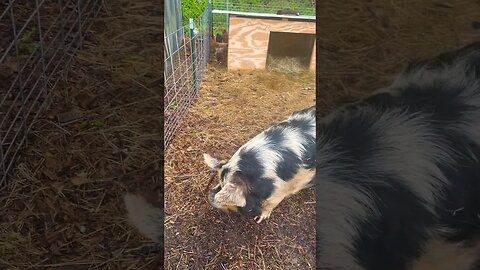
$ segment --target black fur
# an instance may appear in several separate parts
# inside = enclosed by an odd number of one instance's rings
[[[377,195],[374,199],[381,218],[377,218],[366,221],[360,221],[360,232],[359,237],[355,239],[356,255],[359,259],[359,264],[366,269],[373,270],[404,270],[411,259],[420,256],[422,244],[428,237],[428,226],[434,225],[434,217],[422,206],[421,199],[415,196],[399,181],[392,176],[370,176],[389,183],[389,186],[383,185],[373,186],[369,187],[372,193]]]
[[[291,149],[278,147],[281,155],[282,159],[277,165],[276,171],[278,172],[278,175],[282,180],[287,181],[291,179],[298,171],[299,167],[300,169],[301,162],[300,158],[296,156],[294,152]],[[279,128],[272,129],[265,131],[265,135],[268,140],[275,144],[280,145],[287,143],[283,135],[282,137],[282,132],[284,132],[285,128],[281,126],[277,127]]]
[[[221,177],[220,175],[222,181],[224,181],[226,176],[230,171],[230,169],[228,168],[224,168],[221,173]]]
[[[361,194],[368,194],[369,203],[373,203],[376,213],[355,220],[356,235],[353,240],[353,249],[337,250],[347,255],[352,254],[354,259],[349,266],[342,261],[329,260],[328,266],[321,263],[329,259],[324,256],[330,247],[322,245],[328,235],[322,232],[325,227],[317,228],[317,270],[350,269],[355,262],[357,269],[374,270],[405,270],[410,263],[422,256],[424,244],[434,236],[439,237],[444,241],[470,247],[480,242],[480,134],[472,128],[478,119],[471,118],[480,114],[480,41],[455,51],[444,53],[434,58],[415,62],[408,66],[393,85],[358,101],[343,106],[317,123],[317,175],[314,181],[329,181],[328,176],[333,174],[336,180]],[[378,130],[377,122],[384,114],[391,115],[392,122],[413,117],[424,125],[411,129],[435,142],[435,149],[425,149],[436,153],[436,158],[427,161],[435,166],[447,182],[442,184],[441,192],[435,193],[434,212],[430,212],[431,202],[422,197],[398,175],[385,174],[380,165],[370,161],[381,161],[379,147],[396,148],[394,144],[385,144],[385,130]],[[322,215],[321,211],[317,209],[317,224],[331,224]],[[343,198],[336,198],[331,203],[333,208]],[[322,197],[322,190],[317,189],[317,200]],[[476,263],[470,270],[480,269],[480,263]],[[331,159],[320,155],[336,153]],[[338,168],[326,173],[327,168]],[[402,117],[393,116],[400,113]],[[471,98],[464,97],[471,94]]]
[[[255,216],[260,214],[261,208],[261,203],[272,194],[274,188],[272,179],[258,178],[250,179],[250,191],[246,197],[246,205],[243,207],[238,207],[240,213],[250,216]]]
[[[264,173],[264,167],[258,158],[256,152],[251,150],[246,150],[242,149],[240,153],[240,160],[238,165],[239,169],[239,171],[247,177],[249,178],[253,178]]]

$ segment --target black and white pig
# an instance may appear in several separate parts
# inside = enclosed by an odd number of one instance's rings
[[[219,172],[220,182],[211,192],[210,201],[217,208],[236,211],[258,217],[258,221],[268,218],[275,206],[287,196],[314,184],[316,188],[317,224],[316,269],[325,270],[480,270],[480,42],[409,65],[390,86],[379,90],[357,102],[343,106],[315,122],[315,107],[295,113],[287,120],[262,132],[239,149],[227,163],[205,155],[205,163]],[[159,212],[144,200],[130,196],[125,198],[134,224],[153,239],[159,239],[161,223]],[[312,150],[317,137],[316,150]]]
[[[434,58],[416,62],[408,66],[390,86],[379,90],[357,102],[343,106],[317,121],[316,173],[317,270],[480,270],[480,49],[480,43],[475,43],[454,51],[442,54]]]
[[[242,213],[248,216],[256,216],[257,223],[269,217],[273,209],[286,197],[308,187],[313,187],[312,179],[315,173],[315,119],[316,111],[314,106],[306,109],[292,113],[287,119],[265,130],[240,147],[228,162],[215,159],[208,154],[204,154],[205,162],[213,169],[218,171],[220,183],[209,192],[209,202],[215,207],[226,211],[231,210]],[[163,197],[161,193],[146,196],[145,194],[132,194],[128,193],[124,198],[128,221],[145,236],[158,243],[163,244],[163,204],[159,204]]]
[[[306,109],[292,113],[286,120],[270,127],[258,134],[239,148],[228,161],[215,158],[208,154],[204,154],[204,159],[207,165],[218,172],[219,182],[209,193],[208,200],[213,207],[226,211],[239,212],[248,216],[254,216],[258,223],[270,217],[273,210],[283,199],[305,188],[313,186],[313,177],[315,173],[315,160],[316,110],[314,106]]]

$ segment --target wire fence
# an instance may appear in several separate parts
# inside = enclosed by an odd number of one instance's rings
[[[0,188],[5,186],[7,179],[27,144],[28,134],[46,106],[51,92],[63,76],[76,50],[80,47],[87,32],[101,8],[101,0],[2,0],[0,4],[0,146]]]
[[[211,28],[212,7],[210,3],[204,10],[203,14],[197,18],[193,18],[188,22],[183,22],[177,25],[176,29],[168,31],[167,28],[171,28],[171,23],[175,21],[173,19],[165,23],[165,61],[164,65],[165,69],[164,74],[165,81],[164,104],[164,148],[166,152],[172,139],[194,98],[197,96],[209,56]],[[181,16],[181,8],[174,14],[164,14],[168,17]],[[176,9],[166,8],[165,13],[172,12]]]
[[[303,16],[315,16],[316,12],[315,7],[316,0],[270,0],[256,1],[234,0],[213,0],[212,7],[215,10],[250,12],[263,13],[276,14],[279,10],[288,9],[298,11]],[[224,14],[214,14],[213,19],[213,33],[223,33],[223,29],[228,31],[228,15]]]

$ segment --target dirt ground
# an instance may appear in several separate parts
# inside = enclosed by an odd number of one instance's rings
[[[203,162],[202,153],[208,153],[223,158],[228,158],[244,143],[270,125],[285,118],[292,112],[315,104],[314,75],[307,73],[299,76],[270,73],[266,71],[238,72],[226,72],[225,68],[212,63],[208,66],[198,98],[190,110],[165,157],[165,269],[314,269],[315,216],[313,190],[306,190],[282,202],[268,221],[257,224],[251,219],[235,214],[226,214],[213,209],[206,200],[206,190],[211,174],[208,168]]]
[[[163,109],[161,100],[163,53],[162,40],[163,16],[157,2],[148,0],[135,1],[123,0],[119,1],[103,1],[104,8],[86,40],[82,49],[75,58],[66,78],[52,94],[50,105],[45,115],[38,120],[32,134],[23,160],[0,197],[0,269],[154,269],[155,256],[142,256],[134,252],[142,243],[142,239],[130,225],[125,222],[125,211],[122,197],[127,191],[161,186],[163,141],[161,130]]]

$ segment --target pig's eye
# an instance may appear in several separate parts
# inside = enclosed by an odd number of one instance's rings
[[[249,213],[253,211],[253,209],[248,209],[247,213],[248,211]]]
[[[228,173],[229,173],[229,169],[227,168],[225,168],[221,173],[220,175],[221,181],[225,181],[225,179]]]

